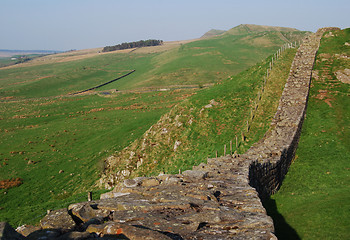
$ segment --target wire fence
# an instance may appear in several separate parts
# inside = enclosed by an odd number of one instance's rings
[[[268,82],[273,67],[287,49],[294,48],[298,48],[302,43],[302,41],[297,41],[293,43],[287,43],[281,46],[271,57],[268,62],[268,68],[266,69],[266,73],[263,78],[263,83],[261,87],[258,91],[256,98],[253,101],[253,105],[249,112],[245,122],[245,126],[243,127],[240,135],[236,134],[232,140],[228,144],[224,144],[223,149],[223,156],[230,155],[234,157],[238,155],[239,148],[245,143],[247,139],[246,137],[251,129],[251,125],[257,113],[258,108],[261,104],[262,96],[269,81]],[[215,152],[215,157],[220,157],[219,152],[217,149]],[[228,153],[227,145],[229,146],[229,151]]]

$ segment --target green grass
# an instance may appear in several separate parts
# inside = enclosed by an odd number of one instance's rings
[[[284,42],[276,32],[260,32],[241,35],[234,35],[226,34],[217,38],[208,39],[192,42],[162,53],[121,53],[105,54],[82,60],[26,67],[5,69],[0,70],[0,91],[1,97],[10,97],[23,99],[56,96],[80,91],[107,82],[135,69],[137,71],[129,76],[106,86],[101,89],[112,89],[125,90],[146,87],[163,87],[173,85],[202,85],[208,83],[214,83],[236,74],[262,60],[279,48]]]
[[[0,68],[6,66],[7,66],[11,64],[14,64],[12,63],[16,61],[11,60],[11,57],[0,57]]]
[[[186,94],[190,93],[192,90],[163,92],[117,94],[106,97],[95,95],[52,99],[54,100],[32,100],[21,102],[7,102],[0,105],[1,120],[0,139],[0,172],[1,180],[20,177],[24,182],[21,186],[7,190],[0,190],[0,215],[1,221],[7,221],[16,226],[23,223],[34,223],[41,219],[35,216],[42,216],[49,209],[61,207],[66,207],[68,203],[86,200],[86,192],[97,189],[93,187],[103,169],[102,159],[115,151],[120,150],[142,134],[166,112]],[[29,160],[35,163],[28,164]],[[58,173],[61,169],[64,173]]]
[[[334,54],[350,54],[350,48],[344,45],[350,38],[350,28],[342,31],[333,31],[335,36],[322,39],[315,66],[319,76],[312,79],[312,84],[306,119],[304,123],[298,149],[296,153],[296,157],[278,193],[274,195],[267,205],[275,222],[276,232],[279,239],[294,239],[298,237],[302,239],[350,239],[350,167],[349,163],[350,155],[350,86],[337,80],[334,73],[340,69],[350,68],[350,61]]]

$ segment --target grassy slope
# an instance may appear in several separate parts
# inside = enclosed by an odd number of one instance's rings
[[[140,54],[107,54],[77,61],[4,69],[0,70],[0,92],[2,102],[0,106],[0,180],[19,177],[23,178],[25,184],[9,190],[0,190],[0,221],[8,221],[13,225],[37,222],[47,209],[64,207],[70,202],[78,202],[86,199],[86,191],[92,190],[92,185],[96,180],[101,169],[98,162],[111,152],[119,151],[137,138],[175,104],[192,94],[192,90],[181,90],[166,92],[115,94],[110,98],[97,96],[53,97],[81,90],[115,78],[129,70],[136,69],[135,73],[109,87],[120,89],[131,89],[146,86],[159,86],[179,84],[200,84],[210,82],[218,82],[229,75],[239,72],[275,50],[283,41],[276,35],[267,35],[267,45],[253,46],[259,43],[250,40],[266,38],[249,34],[243,37],[226,36],[218,39],[211,39],[183,45],[179,48],[164,53]],[[256,94],[249,91],[249,84],[244,87],[248,94]],[[213,52],[218,53],[215,58],[209,57]],[[27,164],[31,160],[35,164]],[[237,63],[231,63],[234,59]]]
[[[350,68],[350,60],[338,57],[334,54],[343,54],[350,56],[350,47],[344,45],[350,38],[350,28],[342,31],[333,32],[336,36],[322,39],[315,67],[318,73],[312,80],[312,84],[306,119],[303,128],[295,160],[290,169],[279,192],[273,196],[269,204],[272,208],[276,204],[278,213],[270,209],[274,218],[279,239],[294,239],[298,237],[302,239],[350,239],[350,171],[349,166],[350,152],[350,86],[337,80],[334,73],[341,69]],[[294,236],[287,227],[295,229]],[[284,220],[288,224],[283,224]]]
[[[15,61],[11,60],[11,57],[0,57],[0,67],[3,67],[9,65]]]
[[[234,146],[234,151],[243,152],[247,150],[251,144],[261,138],[268,128],[271,120],[276,110],[279,98],[288,75],[291,63],[294,57],[295,50],[289,50],[278,60],[268,80],[253,121],[251,121],[251,111],[264,82],[264,77],[268,65],[267,61],[260,63],[232,78],[226,80],[208,89],[205,89],[178,105],[165,115],[147,132],[126,149],[116,155],[114,173],[122,170],[126,167],[125,159],[130,159],[131,151],[135,152],[128,169],[135,172],[131,176],[144,175],[153,175],[163,171],[167,173],[176,173],[180,169],[184,170],[189,169],[210,157],[214,157],[216,149],[221,156],[225,143],[229,153],[230,139],[235,146],[235,136],[238,136],[239,144],[238,150]],[[203,107],[210,103],[213,98],[217,104],[209,108]],[[137,162],[142,155],[143,163],[136,171]],[[174,145],[177,140],[182,143],[175,152]],[[250,132],[246,131],[246,120],[250,123]],[[242,131],[246,137],[246,141],[242,142],[241,137]]]
[[[226,34],[217,38],[208,39],[192,42],[162,53],[127,53],[105,54],[82,60],[52,64],[46,64],[29,67],[2,69],[0,73],[0,91],[1,97],[8,97],[21,98],[55,96],[83,90],[111,80],[135,68],[135,73],[104,88],[123,90],[144,87],[162,87],[172,85],[202,85],[208,83],[214,83],[236,74],[259,61],[264,59],[270,54],[278,49],[284,42],[279,33],[273,32],[253,32],[240,35]],[[298,32],[300,38],[305,32]]]
[[[21,186],[7,190],[0,190],[0,218],[16,225],[23,223],[37,222],[48,209],[64,207],[70,202],[78,202],[86,199],[86,191],[93,190],[92,186],[98,178],[101,168],[98,164],[101,158],[127,145],[140,135],[174,104],[180,101],[190,90],[165,92],[160,95],[158,92],[139,94],[135,93],[119,94],[111,97],[87,96],[49,100],[40,100],[15,103],[4,103],[0,104],[1,117],[0,160],[0,173],[1,179],[6,179],[20,177],[25,182]],[[35,163],[28,164],[29,160]],[[61,169],[64,173],[58,173]]]

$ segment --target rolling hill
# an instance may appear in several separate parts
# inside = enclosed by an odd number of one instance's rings
[[[16,66],[0,69],[0,180],[22,179],[22,184],[13,188],[0,190],[0,221],[7,221],[14,225],[37,222],[48,209],[59,208],[73,202],[83,201],[86,197],[86,191],[94,191],[94,194],[104,191],[96,188],[95,183],[105,167],[104,160],[113,153],[119,152],[142,138],[143,134],[165,114],[175,114],[183,108],[190,110],[192,105],[196,117],[200,117],[200,106],[206,105],[213,99],[220,104],[218,108],[209,109],[207,118],[204,122],[197,118],[193,127],[200,129],[204,127],[218,136],[207,146],[201,146],[199,142],[193,142],[193,149],[182,149],[183,155],[171,164],[173,168],[163,169],[169,172],[180,166],[187,167],[202,160],[216,148],[233,136],[228,135],[226,125],[234,123],[238,131],[243,128],[242,124],[251,105],[268,63],[265,59],[273,54],[282,45],[288,42],[301,39],[307,32],[293,31],[287,32],[251,30],[240,35],[228,32],[216,37],[192,41],[167,43],[162,46],[101,54],[97,49],[92,50],[76,51],[49,56]],[[135,72],[96,91],[83,95],[70,96],[70,93],[77,92],[109,81],[132,70]],[[288,65],[294,55],[291,51],[281,63],[282,72],[289,72]],[[189,142],[195,139],[204,139],[194,131],[191,135],[188,127],[183,136]],[[191,153],[194,149],[200,149],[199,154],[185,162],[180,161]],[[220,112],[227,123],[220,123],[213,116]],[[159,171],[161,166],[152,165],[146,172]],[[247,137],[251,144],[259,135]],[[262,119],[262,123],[269,119],[269,110]],[[266,125],[257,123],[262,133]],[[242,144],[242,150],[249,144]],[[164,146],[174,147],[172,143]],[[242,73],[239,77],[230,77]]]

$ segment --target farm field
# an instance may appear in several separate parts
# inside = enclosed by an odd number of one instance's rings
[[[350,170],[349,166],[350,152],[350,89],[349,82],[342,82],[345,78],[340,77],[345,70],[350,68],[350,62],[348,58],[343,56],[349,56],[350,50],[346,43],[350,38],[350,29],[326,33],[322,40],[316,60],[306,118],[303,126],[302,133],[294,162],[293,162],[280,190],[266,204],[269,214],[274,218],[278,239],[350,239]]]
[[[132,52],[120,52],[101,54],[73,61],[47,62],[32,65],[26,64],[0,69],[0,181],[9,180],[17,184],[22,184],[12,188],[1,188],[0,193],[0,221],[7,221],[13,226],[29,223],[36,223],[46,214],[46,210],[66,207],[70,203],[86,200],[87,191],[92,191],[94,197],[105,190],[99,188],[95,185],[105,166],[103,160],[113,153],[120,152],[138,139],[165,114],[169,113],[175,106],[174,113],[182,106],[193,107],[197,113],[194,117],[199,117],[198,111],[212,99],[220,103],[219,107],[207,110],[205,123],[212,133],[219,136],[207,145],[202,145],[203,136],[198,138],[198,129],[189,135],[191,129],[187,129],[188,148],[179,149],[179,156],[165,169],[160,165],[142,169],[139,174],[150,174],[165,170],[172,173],[179,166],[184,169],[202,161],[216,149],[232,138],[228,124],[234,124],[239,132],[250,108],[256,96],[268,63],[265,59],[276,51],[286,41],[275,31],[258,31],[233,35],[228,33],[212,38],[181,44],[163,51],[156,51],[140,49]],[[84,95],[68,95],[107,82],[132,70],[136,71],[124,78]],[[294,50],[289,50],[281,61],[281,69],[276,67],[276,79],[280,71],[287,75]],[[283,35],[295,41],[303,36],[306,32],[295,32]],[[247,134],[248,144],[242,144],[242,149],[257,140],[260,135],[252,136]],[[257,126],[262,134],[269,124],[257,122]],[[200,120],[196,120],[194,128],[199,129],[203,127]],[[187,158],[193,149],[199,153],[192,158]],[[272,88],[269,96],[278,97]],[[265,121],[271,117],[267,115],[258,121]],[[230,76],[243,72],[239,78]],[[283,83],[274,87],[282,89]],[[216,114],[221,114],[220,119],[215,119]],[[226,119],[227,123],[219,123],[222,119]],[[270,105],[266,96],[266,105]],[[200,138],[199,142],[191,141]],[[272,105],[270,111],[274,112]]]

